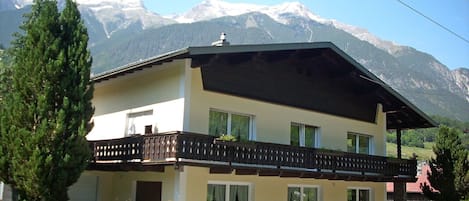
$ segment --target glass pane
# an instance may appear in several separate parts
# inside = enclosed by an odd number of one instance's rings
[[[231,135],[235,136],[238,141],[248,141],[249,139],[250,118],[249,116],[238,115],[232,114],[231,117]]]
[[[300,187],[288,187],[288,201],[301,201],[301,196]]]
[[[370,191],[368,190],[359,190],[359,201],[369,201],[370,199]]]
[[[303,201],[317,201],[318,199],[318,189],[316,188],[310,188],[306,187],[304,188]]]
[[[207,201],[225,201],[225,197],[226,187],[225,185],[209,184],[208,183],[207,194]]]
[[[290,141],[290,145],[297,146],[301,145],[300,144],[300,140],[299,142],[300,136],[299,137],[300,133],[300,126],[296,124],[292,124],[291,127]]]
[[[347,192],[347,200],[350,201],[357,201],[356,198],[357,198],[356,194],[356,192],[357,194],[356,189],[348,189]]]
[[[356,139],[356,135],[352,134],[348,134],[347,139],[347,151],[350,152],[356,153],[356,148],[357,144]]]
[[[227,134],[227,128],[228,114],[226,113],[214,111],[210,111],[209,116],[209,135],[218,136],[222,135],[223,134]]]
[[[244,185],[230,185],[230,201],[248,201],[248,186]]]
[[[315,145],[315,133],[316,127],[310,126],[305,126],[305,146],[308,147],[314,147]]]
[[[371,139],[367,136],[359,136],[359,153],[364,154],[369,154],[370,152],[369,143],[369,139]]]

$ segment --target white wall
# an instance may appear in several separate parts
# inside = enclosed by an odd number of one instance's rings
[[[93,118],[94,123],[94,127],[87,137],[90,140],[108,139],[125,137],[127,129],[127,114],[152,110],[153,127],[157,127],[158,132],[162,132],[179,130],[183,130],[184,100],[183,85],[184,87],[184,70],[185,60],[180,60],[173,62],[164,64],[123,76],[101,82],[96,84],[93,102],[95,109],[95,114]]]

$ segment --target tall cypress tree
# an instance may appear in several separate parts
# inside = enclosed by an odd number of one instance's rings
[[[453,128],[449,128],[445,126],[441,126],[436,137],[435,145],[433,148],[436,158],[430,160],[430,166],[431,172],[428,172],[428,179],[431,185],[425,184],[421,186],[421,187],[425,195],[430,199],[440,201],[452,200],[456,201],[469,199],[469,170],[468,151],[463,147],[460,139],[458,130]]]
[[[12,45],[11,53],[13,60],[11,72],[12,77],[10,90],[2,101],[0,119],[0,180],[4,181],[16,189],[21,200],[36,201],[61,201],[68,200],[67,191],[69,186],[75,183],[86,166],[90,153],[85,136],[91,128],[90,119],[94,112],[91,103],[93,88],[90,78],[91,56],[87,48],[88,36],[75,3],[70,0],[66,0],[66,6],[60,14],[57,8],[57,2],[53,0],[35,0],[31,12],[22,26],[23,34],[17,34],[16,39]]]

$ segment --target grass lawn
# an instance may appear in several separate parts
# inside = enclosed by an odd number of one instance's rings
[[[402,158],[406,158],[407,159],[411,157],[414,152],[417,156],[417,160],[428,160],[432,157],[434,157],[434,154],[432,150],[432,147],[434,143],[429,142],[425,142],[427,143],[424,143],[425,148],[402,146]],[[387,152],[387,156],[393,157],[397,157],[397,144],[387,142],[386,145]]]

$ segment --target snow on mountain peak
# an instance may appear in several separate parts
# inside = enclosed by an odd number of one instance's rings
[[[141,0],[76,0],[76,2],[80,5],[92,6],[107,5],[111,4],[112,5],[116,5],[121,8],[143,8],[143,1]]]
[[[189,11],[181,15],[177,15],[172,17],[171,18],[181,23],[189,23],[199,21],[208,20],[224,16],[235,16],[244,14],[252,12],[257,12],[265,14],[277,21],[284,24],[288,23],[288,20],[285,19],[284,14],[290,13],[299,16],[318,21],[324,21],[323,19],[316,15],[311,12],[307,7],[302,4],[298,2],[287,2],[272,6],[251,4],[245,3],[231,3],[220,0],[205,0],[197,5]]]

